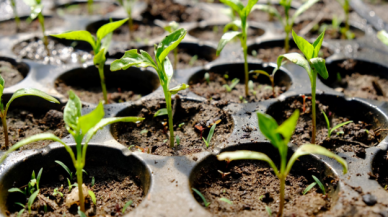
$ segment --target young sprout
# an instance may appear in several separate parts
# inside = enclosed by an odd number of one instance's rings
[[[312,189],[312,188],[318,183],[314,182],[312,183],[307,187],[306,188],[303,192],[303,196],[304,195]]]
[[[173,118],[172,113],[172,109],[171,96],[178,93],[179,91],[184,90],[189,87],[187,84],[182,84],[178,86],[171,89],[169,88],[169,84],[173,75],[173,69],[170,61],[167,56],[169,52],[176,48],[183,39],[187,32],[185,29],[181,28],[170,34],[163,39],[159,45],[155,46],[155,62],[152,58],[146,51],[140,50],[140,54],[136,49],[130,50],[125,52],[124,56],[120,59],[116,60],[112,63],[110,67],[111,71],[117,71],[122,69],[124,70],[132,66],[141,67],[153,67],[157,72],[159,77],[160,83],[163,88],[166,103],[166,107],[168,115],[168,122],[170,134],[170,147],[173,148],[175,139],[174,140]]]
[[[126,209],[127,209],[127,207],[131,205],[133,202],[132,200],[131,200],[127,202],[124,206],[122,210],[123,215],[124,214]]]
[[[257,74],[258,77],[260,74],[264,75],[268,77],[271,83],[272,89],[272,93],[274,98],[275,96],[276,98],[275,89],[274,77],[277,70],[275,68],[271,75],[269,75],[266,71],[262,70],[251,70],[250,73],[254,73]]]
[[[96,37],[92,36],[88,31],[83,30],[67,32],[60,34],[50,36],[56,37],[61,39],[72,40],[76,40],[85,41],[89,43],[93,49],[94,53],[94,57],[93,59],[94,65],[98,68],[100,79],[102,91],[103,91],[104,103],[107,104],[109,103],[108,100],[106,87],[105,82],[104,68],[106,59],[106,54],[108,50],[112,37],[113,31],[118,28],[128,20],[129,18],[118,21],[109,23],[102,26],[97,30]],[[103,41],[101,40],[106,39]]]
[[[292,28],[297,17],[299,16],[317,2],[319,1],[317,0],[310,0],[306,1],[303,5],[298,8],[292,17],[290,17],[289,12],[291,8],[291,6],[292,0],[281,0],[279,5],[283,6],[285,12],[285,16],[283,19],[280,14],[275,7],[267,5],[255,5],[252,10],[253,10],[257,9],[271,14],[277,18],[281,23],[283,26],[286,35],[285,40],[285,46],[284,48],[286,53],[289,52],[290,47],[289,43],[290,35]]]
[[[173,21],[171,22],[163,28],[170,34],[178,30],[179,28],[179,24],[177,22]],[[174,55],[174,60],[173,69],[176,70],[177,70],[177,65],[179,60],[178,59],[178,47],[177,47],[173,49]]]
[[[34,19],[38,18],[41,28],[41,30],[43,34],[43,41],[47,55],[48,56],[50,56],[50,51],[48,48],[48,39],[45,33],[44,17],[42,14],[43,9],[43,5],[41,2],[41,0],[23,0],[27,5],[31,7],[31,11],[30,18],[32,20],[36,20]]]
[[[254,6],[259,0],[249,0],[245,8],[243,4],[240,0],[220,0],[221,2],[230,7],[234,11],[238,14],[241,20],[235,20],[227,24],[224,28],[224,34],[220,40],[217,48],[216,55],[218,56],[228,42],[233,40],[236,36],[240,39],[242,50],[243,48],[244,59],[245,81],[245,95],[247,98],[249,94],[248,83],[249,78],[248,67],[247,54],[248,50],[247,43],[247,38],[248,26],[247,19],[251,11]],[[227,32],[230,28],[241,29],[241,31],[236,30]]]
[[[229,205],[233,205],[233,202],[226,198],[223,197],[218,200],[228,203]]]
[[[327,79],[329,75],[326,68],[325,61],[323,58],[317,57],[322,44],[324,36],[324,32],[320,34],[313,44],[311,44],[303,38],[299,36],[293,31],[292,32],[294,41],[298,47],[305,57],[298,53],[291,53],[280,55],[277,60],[277,68],[274,70],[278,70],[282,64],[283,59],[285,58],[294,63],[304,68],[309,76],[311,84],[311,90],[312,112],[312,134],[311,143],[315,145],[316,129],[316,82],[317,74],[321,75],[322,79]]]
[[[327,126],[328,132],[327,138],[330,138],[332,133],[333,132],[337,129],[345,125],[354,122],[352,121],[348,121],[341,123],[337,125],[332,128],[330,126],[330,122],[325,112],[323,110],[321,111],[324,116]]]
[[[200,193],[197,189],[193,188],[191,189],[201,198],[204,203],[205,207],[208,207],[210,204],[210,202],[207,202],[207,201],[201,192]]]
[[[183,122],[179,124],[178,127],[178,128],[182,128],[184,124],[185,126],[185,123]]]
[[[313,178],[318,185],[322,191],[325,196],[326,194],[326,192],[323,184],[322,183],[316,176],[312,175]]]
[[[272,216],[272,211],[270,207],[269,206],[265,206],[267,212],[269,216]]]
[[[216,129],[216,124],[213,124],[213,125],[210,130],[206,140],[205,139],[203,136],[202,138],[205,143],[207,148],[210,146],[210,143],[214,133],[215,127]]]
[[[20,28],[20,19],[17,12],[17,9],[15,0],[11,0],[11,5],[13,10],[15,22],[16,22],[16,31],[19,32]]]
[[[231,81],[233,82],[229,85],[225,84],[222,86],[228,91],[226,92],[231,92],[234,87],[238,84],[240,80],[237,78],[235,78]]]
[[[62,193],[57,189],[59,188],[55,188],[53,194],[53,196],[56,196],[58,194],[62,197],[63,197],[63,193]]]
[[[132,12],[133,7],[135,4],[137,0],[118,0],[119,2],[123,7],[127,13],[128,19],[129,36],[129,40],[133,39],[132,38],[133,25]]]
[[[44,99],[50,102],[57,103],[61,103],[56,99],[45,93],[39,90],[32,88],[24,88],[20,89],[15,92],[7,103],[5,107],[5,109],[2,100],[3,91],[4,89],[5,83],[4,79],[3,79],[0,74],[0,117],[2,122],[3,130],[4,135],[5,147],[10,147],[9,140],[7,122],[6,118],[7,114],[7,113],[12,102],[16,99],[20,97],[27,96],[36,96]]]
[[[176,137],[176,141],[177,145],[180,145],[180,138],[178,134]]]
[[[97,132],[99,130],[110,124],[118,122],[138,122],[144,120],[144,118],[134,117],[125,117],[103,118],[105,114],[102,102],[101,101],[94,110],[85,115],[81,115],[82,104],[79,98],[75,95],[73,91],[69,91],[69,99],[64,110],[64,121],[66,125],[66,128],[73,137],[76,144],[76,153],[63,141],[56,136],[50,133],[45,133],[34,135],[17,143],[1,156],[0,163],[2,163],[10,153],[27,144],[42,140],[52,140],[63,145],[70,156],[76,171],[77,182],[78,186],[82,186],[83,182],[83,171],[86,161],[86,153],[89,142]],[[79,203],[82,211],[85,211],[84,197],[82,189],[79,192]]]
[[[210,82],[210,75],[207,71],[204,75],[204,77],[208,85]]]
[[[89,190],[88,189],[88,193],[91,198],[94,205],[96,205],[96,197],[93,191]]]
[[[347,172],[347,166],[346,161],[323,147],[311,144],[305,144],[299,147],[291,157],[287,163],[288,144],[295,129],[299,115],[299,110],[295,110],[289,119],[279,126],[274,118],[268,115],[258,112],[257,114],[259,127],[262,134],[271,142],[274,147],[278,149],[280,156],[280,167],[278,168],[270,158],[266,154],[252,151],[246,151],[224,152],[217,156],[218,160],[228,160],[228,161],[245,159],[256,160],[261,160],[266,162],[273,168],[275,175],[280,179],[280,202],[278,216],[282,216],[285,202],[285,180],[293,165],[299,157],[306,155],[313,154],[323,155],[336,159],[343,167],[344,174]]]

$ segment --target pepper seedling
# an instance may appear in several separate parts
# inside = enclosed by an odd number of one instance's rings
[[[289,52],[290,46],[289,44],[290,34],[295,21],[299,16],[307,10],[319,0],[309,0],[306,2],[296,10],[292,17],[290,17],[289,10],[290,12],[292,0],[280,0],[280,5],[283,6],[285,13],[285,17],[283,18],[275,7],[267,5],[255,5],[252,10],[253,10],[257,9],[268,13],[273,15],[274,16],[280,21],[283,26],[286,35],[285,38],[285,44],[284,48],[286,53]]]
[[[245,8],[243,4],[240,0],[219,0],[223,3],[228,6],[240,16],[240,20],[235,20],[227,24],[224,28],[224,34],[220,40],[216,52],[217,57],[228,42],[232,40],[237,37],[240,39],[242,50],[243,48],[244,60],[245,84],[245,96],[248,97],[249,93],[248,83],[249,79],[248,64],[247,58],[248,54],[247,39],[248,26],[247,19],[251,11],[254,6],[259,0],[249,0]],[[234,31],[226,32],[233,27]],[[242,31],[237,31],[238,27]]]
[[[206,140],[205,139],[203,136],[202,138],[205,143],[207,148],[210,146],[210,143],[214,133],[216,127],[216,123],[215,125],[214,123],[210,130]]]
[[[166,107],[168,115],[168,122],[170,134],[170,147],[173,148],[175,139],[174,138],[172,107],[171,96],[178,93],[179,91],[184,90],[190,86],[186,84],[182,84],[178,86],[171,89],[169,88],[169,84],[173,75],[174,71],[171,64],[170,60],[167,56],[169,52],[176,48],[183,39],[187,33],[186,29],[181,28],[170,34],[163,39],[159,45],[155,45],[155,62],[152,58],[146,51],[140,50],[140,54],[136,49],[130,50],[125,52],[124,56],[120,59],[116,60],[111,64],[110,69],[112,71],[124,70],[132,66],[140,67],[141,68],[146,67],[150,67],[154,68],[157,72],[159,77],[160,83],[162,85],[166,103]]]
[[[285,58],[294,63],[300,66],[305,69],[310,79],[311,85],[311,90],[312,112],[312,134],[311,143],[315,144],[316,130],[316,78],[318,73],[323,79],[327,79],[329,75],[323,58],[318,57],[319,51],[321,47],[324,37],[324,32],[322,32],[314,42],[315,43],[311,44],[306,40],[298,35],[292,30],[293,39],[296,44],[305,57],[298,53],[291,53],[280,55],[277,60],[277,68],[274,70],[278,70],[282,64],[283,59]]]
[[[108,23],[102,26],[97,30],[96,37],[92,36],[90,32],[83,30],[66,32],[61,34],[52,35],[50,36],[56,37],[61,39],[72,40],[78,40],[88,42],[91,46],[94,52],[94,56],[93,60],[94,64],[98,69],[99,73],[104,100],[104,104],[109,104],[108,100],[106,86],[105,81],[104,68],[106,60],[106,54],[112,39],[112,35],[114,30],[118,28],[128,20],[128,18],[114,22]],[[102,42],[103,38],[105,40]]]
[[[16,32],[19,32],[20,28],[20,19],[17,12],[17,9],[15,0],[11,0],[11,4],[14,15],[14,17],[16,25]]]
[[[207,201],[201,192],[194,188],[191,189],[201,198],[204,203],[205,207],[208,207],[210,204],[210,202],[207,202]]]
[[[81,115],[82,104],[78,96],[75,95],[73,91],[69,91],[69,99],[64,110],[64,122],[65,122],[67,131],[72,135],[76,144],[76,156],[73,151],[66,143],[56,136],[50,133],[45,133],[34,135],[17,143],[6,152],[0,159],[0,163],[4,161],[10,153],[27,144],[38,141],[45,140],[52,140],[63,145],[71,157],[76,173],[78,187],[83,185],[83,178],[82,174],[86,161],[86,153],[89,142],[97,132],[99,130],[103,128],[107,125],[119,122],[138,122],[144,120],[144,118],[134,117],[125,117],[103,118],[105,114],[102,102],[100,102],[96,108],[88,114],[84,115]],[[82,211],[84,212],[85,210],[83,191],[79,190],[79,203]]]
[[[132,12],[133,7],[135,4],[137,0],[118,0],[118,2],[122,5],[126,12],[128,17],[128,21],[129,35],[129,40],[133,39],[132,38],[133,25]]]
[[[179,29],[179,24],[177,22],[173,21],[171,22],[163,28],[170,34],[174,32]],[[174,56],[174,60],[173,69],[176,70],[177,70],[177,64],[179,60],[178,59],[178,48],[177,46],[174,50],[173,48]]]
[[[46,52],[48,57],[51,56],[50,51],[48,47],[48,38],[46,34],[45,33],[45,26],[44,17],[42,14],[43,9],[43,5],[41,2],[41,0],[22,0],[31,8],[31,12],[30,17],[31,21],[36,19],[37,18],[38,18],[43,36],[43,41]]]
[[[295,110],[291,116],[279,126],[275,120],[269,115],[257,112],[258,123],[261,133],[271,142],[274,147],[278,149],[280,156],[280,165],[279,169],[267,155],[263,153],[251,151],[246,151],[224,152],[217,156],[218,160],[228,160],[229,162],[233,160],[261,160],[267,162],[272,168],[275,174],[280,179],[280,202],[278,214],[277,216],[282,216],[285,202],[285,184],[286,178],[297,159],[302,156],[312,154],[324,155],[336,159],[343,167],[344,174],[347,172],[347,164],[345,160],[326,149],[320,146],[312,144],[305,144],[299,147],[291,157],[287,163],[288,144],[295,129],[299,115],[299,110]]]
[[[238,84],[240,80],[238,78],[234,78],[231,83],[230,85],[224,84],[223,87],[228,91],[226,92],[231,92],[234,87]]]
[[[332,133],[333,132],[337,129],[345,125],[354,122],[352,121],[348,121],[341,123],[337,125],[332,128],[330,126],[330,122],[325,112],[323,110],[321,111],[324,116],[327,126],[328,132],[327,138],[330,138]]]
[[[20,97],[27,96],[36,96],[44,99],[50,102],[56,103],[59,104],[60,102],[56,99],[53,97],[41,91],[34,88],[24,88],[20,89],[15,92],[7,103],[5,107],[4,109],[4,107],[2,99],[4,87],[5,87],[5,82],[1,75],[0,76],[0,116],[2,123],[4,135],[5,147],[10,147],[9,140],[8,130],[6,117],[10,106],[12,102],[16,99]]]
[[[303,196],[304,195],[314,187],[314,186],[318,184],[319,187],[322,191],[325,196],[326,194],[326,192],[323,184],[322,183],[316,176],[312,175],[313,178],[315,182],[312,183],[307,187],[306,188],[303,192]]]

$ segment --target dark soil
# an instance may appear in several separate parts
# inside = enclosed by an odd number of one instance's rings
[[[57,9],[59,14],[74,15],[78,15],[89,16],[88,5],[87,3],[75,3],[77,4],[72,4],[61,7]],[[116,10],[120,7],[119,6],[113,3],[109,2],[94,2],[92,6],[92,14],[90,15],[101,15],[103,16]]]
[[[380,142],[381,136],[378,128],[372,126],[372,124],[360,120],[361,116],[357,117],[352,117],[337,113],[334,106],[329,106],[322,104],[317,100],[317,125],[316,144],[323,146],[336,153],[353,152],[359,157],[364,158],[366,148],[375,146]],[[299,146],[311,142],[312,121],[311,114],[311,100],[306,99],[305,112],[303,112],[303,101],[301,97],[288,103],[284,103],[275,110],[268,113],[275,118],[280,125],[285,119],[289,118],[295,109],[299,109],[301,113],[294,133],[290,142]],[[339,128],[332,133],[330,139],[327,138],[328,134],[327,125],[323,116],[320,111],[324,111],[328,117],[331,128],[341,123],[348,121],[353,121],[353,122]],[[281,114],[277,112],[282,111]],[[342,131],[344,133],[338,133]]]
[[[253,10],[248,17],[248,20],[258,22],[262,22],[275,21],[278,19],[274,16],[270,17],[268,13],[258,10]],[[284,7],[278,4],[270,4],[275,7],[282,17],[285,17],[285,12]],[[290,9],[289,11],[289,15],[291,16],[293,15],[295,11],[294,9]],[[265,2],[259,2],[262,4]],[[267,0],[269,1],[271,0]]]
[[[341,92],[350,97],[357,97],[375,100],[382,101],[388,101],[388,80],[379,76],[373,74],[373,70],[370,74],[360,74],[357,69],[356,65],[358,61],[351,60],[347,60],[337,64],[341,68],[344,70],[351,70],[355,72],[342,76],[341,80],[337,79],[329,86],[333,87],[337,91]]]
[[[31,22],[28,22],[27,19],[22,19],[21,18],[20,23],[19,31],[17,31],[16,26],[16,22],[13,20],[11,20],[0,22],[0,35],[3,36],[12,36],[17,34],[18,33],[40,32],[41,32],[39,20],[37,19]],[[63,25],[64,21],[62,19],[55,17],[45,17],[45,29],[49,29]]]
[[[205,168],[201,168],[197,176],[194,177],[194,182],[193,187],[201,192],[210,204],[207,208],[214,216],[268,216],[266,206],[270,207],[273,216],[275,216],[279,208],[279,180],[266,162],[258,161],[233,161],[228,165],[224,162],[212,162],[211,167]],[[325,169],[319,169],[314,166],[306,166],[299,162],[298,166],[292,168],[298,168],[298,171],[293,170],[287,177],[286,182],[285,202],[284,216],[315,216],[329,210],[332,202],[330,197],[323,195],[318,187],[312,188],[306,195],[301,194],[305,188],[314,181],[311,175],[317,176],[325,185],[329,184],[336,183],[334,179],[319,173]],[[197,194],[193,193],[197,201],[201,204],[203,204],[202,200]],[[225,198],[234,203],[231,205],[220,200],[220,198]],[[231,173],[223,178],[219,171],[226,173]]]
[[[103,95],[100,83],[96,83],[96,85],[88,86],[83,85],[83,86],[68,85],[61,80],[57,80],[55,84],[56,90],[62,94],[67,98],[68,96],[68,91],[71,90],[83,101],[85,102],[97,104],[103,99]],[[121,89],[120,87],[113,87],[107,86],[108,97],[109,103],[118,103],[130,101],[134,101],[140,99],[142,96],[130,90]]]
[[[69,64],[81,64],[85,62],[93,59],[93,55],[91,53],[81,50],[76,49],[74,46],[76,46],[76,42],[73,46],[68,46],[57,41],[49,38],[49,43],[48,48],[51,53],[49,58],[44,46],[43,40],[39,38],[35,37],[28,40],[19,43],[13,47],[13,51],[18,57],[42,62],[45,64],[52,64],[56,65]]]
[[[0,72],[1,76],[5,81],[5,88],[8,87],[12,86],[24,79],[24,75],[20,72],[19,72],[18,68],[13,65],[9,62],[0,60]]]
[[[139,205],[142,201],[144,194],[139,178],[133,175],[126,170],[120,169],[116,167],[92,167],[85,169],[89,175],[84,175],[84,182],[87,187],[94,192],[97,200],[97,206],[93,205],[89,195],[86,199],[86,216],[113,216],[122,215],[122,210],[125,204],[132,199],[133,204],[127,207],[125,213],[128,213]],[[77,213],[77,205],[73,205],[69,209],[66,205],[66,198],[69,193],[67,181],[68,174],[64,173],[57,176],[52,176],[43,172],[40,189],[40,194],[33,204],[32,207],[31,215],[28,215],[28,211],[25,211],[22,216],[79,216]],[[23,197],[13,199],[14,193],[8,198],[9,216],[17,216],[20,206],[14,205],[14,201],[25,203],[28,201],[23,201]],[[63,198],[59,194],[53,196],[55,187],[63,194]],[[44,214],[44,203],[48,204],[47,212]],[[91,183],[90,185],[93,176],[95,179],[95,184],[92,188]],[[75,179],[71,183],[76,183]]]
[[[194,7],[186,6],[176,3],[172,0],[144,0],[147,4],[146,10],[142,13],[143,21],[148,22],[153,21],[157,19],[165,21],[188,22],[198,22],[204,20],[209,14],[199,7]]]
[[[34,135],[41,133],[52,133],[60,138],[67,136],[68,134],[63,121],[63,115],[62,111],[52,110],[45,112],[34,111],[34,112],[22,109],[15,109],[11,108],[7,115],[7,121],[8,129],[9,141],[11,145],[15,144],[20,141]],[[37,149],[42,148],[53,142],[45,140],[36,142],[24,146],[19,150]],[[4,137],[3,129],[1,124],[0,139],[1,149],[9,149],[5,148]]]
[[[388,152],[386,151],[380,151],[375,157],[373,161],[372,170],[373,168],[373,175],[375,176],[371,176],[371,178],[375,178],[384,189],[387,190],[388,182],[388,172],[386,168],[387,168],[388,164]]]
[[[210,82],[208,85],[205,79],[203,79],[198,83],[190,82],[190,89],[195,93],[208,99],[217,100],[221,100],[229,102],[240,103],[245,101],[250,102],[256,102],[268,99],[274,97],[271,84],[262,84],[254,80],[253,84],[254,86],[253,90],[250,90],[250,95],[248,99],[245,99],[245,85],[242,80],[235,86],[231,92],[227,92],[226,88],[222,86],[226,84],[229,85],[232,83],[232,79],[227,79],[222,75],[216,73],[210,72]],[[287,89],[286,85],[279,86],[275,85],[275,95],[277,96],[285,92]]]
[[[122,144],[128,147],[135,146],[130,149],[134,151],[140,149],[141,151],[157,155],[170,156],[181,156],[211,150],[216,146],[226,141],[232,131],[233,125],[232,119],[220,108],[204,103],[178,100],[174,117],[173,116],[174,126],[174,134],[180,138],[180,142],[173,150],[169,146],[169,132],[167,128],[167,115],[154,118],[155,112],[162,108],[166,108],[164,100],[151,100],[127,110],[118,116],[137,116],[147,118],[138,124],[132,123],[120,123],[112,125],[112,132],[115,138]],[[207,138],[212,123],[217,123],[214,134],[212,138],[210,147],[207,148],[201,136],[200,128],[203,128],[202,137]],[[178,126],[182,123],[185,123],[180,127]],[[162,124],[166,124],[166,127]]]
[[[223,31],[224,27],[225,26],[219,25],[216,25],[212,26],[208,26],[204,28],[199,27],[190,31],[189,34],[199,39],[203,40],[214,41],[218,42],[221,38],[224,33]],[[248,40],[252,40],[264,34],[264,30],[255,28],[249,28],[248,31]]]

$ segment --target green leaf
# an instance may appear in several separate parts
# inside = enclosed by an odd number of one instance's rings
[[[29,197],[27,205],[28,205],[29,214],[31,214],[31,207],[36,198],[39,193],[39,190],[36,191]]]
[[[287,146],[287,145],[290,140],[292,135],[293,135],[299,116],[299,109],[295,110],[291,116],[286,120],[277,128],[276,132],[282,134],[282,135],[284,139],[283,141],[285,146]]]
[[[257,4],[259,5],[255,5],[252,9],[253,10],[260,10],[270,14],[270,15],[274,16],[280,21],[282,21],[282,17],[275,7],[269,5]]]
[[[37,89],[33,88],[23,88],[18,90],[12,95],[12,96],[8,103],[7,103],[5,111],[7,112],[10,105],[14,100],[20,97],[25,96],[36,96],[44,99],[50,102],[56,103],[58,104],[60,103],[58,100],[51,96]]]
[[[19,202],[15,202],[15,204],[20,206],[24,208],[25,208],[25,205]]]
[[[227,203],[231,205],[233,205],[233,201],[232,203],[229,199],[223,197],[219,199],[219,200]]]
[[[242,29],[242,25],[241,20],[235,20],[231,22],[227,24],[226,24],[223,30],[224,33],[228,31],[230,29],[234,27],[236,27],[240,29]]]
[[[66,170],[69,175],[71,175],[72,172],[71,171],[63,162],[56,160],[55,162],[61,166]]]
[[[127,202],[124,206],[122,210],[123,215],[124,214],[126,209],[127,209],[127,207],[131,205],[133,202],[132,200],[131,200]]]
[[[105,48],[103,48],[93,57],[93,61],[94,65],[97,65],[104,64],[106,60],[106,54],[105,50],[106,52]]]
[[[188,85],[184,83],[171,89],[168,91],[172,94],[177,94],[179,91],[184,90],[190,87],[188,86],[190,85]]]
[[[0,100],[3,94],[3,91],[5,86],[5,82],[2,76],[0,74]]]
[[[297,53],[287,53],[289,54],[284,54],[279,56],[277,60],[277,70],[281,67],[283,59],[285,58],[297,65],[303,67],[307,72],[310,78],[311,81],[313,77],[313,74],[310,66],[309,63],[301,54]]]
[[[303,192],[303,196],[304,195],[314,187],[314,186],[318,183],[314,182],[312,183],[307,187],[306,188]]]
[[[267,162],[273,169],[276,175],[280,174],[279,173],[278,170],[276,166],[270,158],[265,154],[260,152],[248,151],[236,151],[232,152],[224,152],[216,156],[219,161],[226,160],[230,161],[237,160],[259,160]]]
[[[333,131],[343,126],[353,122],[354,121],[346,121],[348,122],[344,122],[337,125],[331,129],[331,132],[335,132]]]
[[[178,30],[179,26],[179,24],[177,22],[173,21],[171,22],[163,28],[168,32],[171,33],[177,30]]]
[[[42,11],[43,9],[43,5],[41,4],[37,4],[32,6],[31,7],[30,18],[31,20],[35,20]]]
[[[323,110],[321,111],[324,116],[327,126],[328,132],[330,132],[330,122],[327,116]]]
[[[314,53],[314,49],[313,45],[312,45],[306,40],[302,37],[298,36],[294,31],[295,30],[292,30],[292,34],[294,41],[298,47],[302,52],[305,56],[307,60],[311,59],[312,58]]]
[[[83,30],[78,30],[80,31],[74,31],[66,32],[61,34],[57,34],[51,35],[51,36],[62,39],[71,40],[76,40],[85,41],[89,43],[92,47],[95,52],[96,46],[96,42],[94,37],[87,31]]]
[[[174,70],[172,65],[168,57],[166,57],[163,62],[164,72],[166,74],[161,75],[163,74],[158,73],[160,78],[162,78],[161,84],[163,85],[166,84],[168,85],[169,84],[171,79],[173,76],[173,74]]]
[[[319,57],[318,56],[321,46],[322,45],[325,33],[325,31],[323,31],[314,42],[313,45],[314,49],[314,53],[313,58]]]
[[[329,76],[325,63],[325,60],[322,58],[318,57],[316,58],[310,59],[311,65],[312,70],[318,74],[321,75],[322,78],[327,79]]]
[[[78,207],[78,215],[81,217],[87,217],[85,213],[80,210],[80,207]]]
[[[78,124],[78,120],[81,116],[82,103],[81,102],[78,96],[71,90],[69,92],[69,99],[65,107],[64,112],[64,122],[70,127],[74,130],[77,131],[79,130]]]
[[[158,58],[159,62],[163,63],[163,62],[169,53],[171,51],[176,48],[183,39],[187,33],[187,32],[185,29],[181,28],[166,36],[156,48],[156,58]]]
[[[229,31],[231,32],[226,32],[222,37],[219,42],[217,48],[216,54],[218,57],[220,53],[228,42],[232,40],[237,36],[241,36],[242,34],[241,32],[235,31]]]
[[[91,112],[83,116],[79,117],[78,124],[81,131],[82,135],[84,135],[92,128],[98,123],[99,123],[104,116],[105,115],[104,110],[104,108],[102,102],[100,102],[96,108]]]
[[[154,117],[166,115],[168,114],[167,108],[161,108],[163,109],[159,109],[154,115]]]
[[[242,11],[244,8],[244,6],[240,0],[220,0],[220,2],[230,7],[235,11],[241,16]]]
[[[283,143],[281,138],[279,134],[276,132],[278,127],[278,125],[275,119],[274,119],[269,115],[263,113],[257,112],[258,123],[260,130],[265,137],[271,141],[272,145],[273,145],[277,148],[281,147],[282,143]]]
[[[107,35],[112,32],[116,29],[118,28],[125,23],[128,19],[128,18],[114,22],[111,22],[106,24],[102,26],[98,29],[96,34],[99,41],[100,41]]]
[[[88,189],[88,194],[89,194],[93,202],[93,204],[97,205],[96,204],[96,197],[93,191],[89,190]]]
[[[211,140],[213,136],[216,126],[216,124],[213,124],[209,132],[207,139],[207,144],[211,145],[210,144]]]
[[[271,77],[266,71],[260,70],[252,70],[248,73],[253,74],[255,74],[253,73],[260,75],[258,74],[262,74],[268,77],[268,78],[272,78]]]
[[[207,140],[203,137],[202,136],[203,141],[204,141],[207,148],[210,146],[210,145]]]
[[[388,33],[384,30],[382,30],[378,32],[377,35],[378,39],[383,43],[388,46]]]
[[[323,147],[317,145],[311,144],[305,144],[301,146],[300,146],[292,156],[289,161],[287,167],[285,174],[288,174],[291,169],[292,166],[298,158],[305,155],[314,154],[323,155],[334,159],[340,163],[342,165],[343,169],[343,173],[346,174],[348,170],[348,167],[346,161],[342,158]]]
[[[304,12],[317,2],[320,0],[309,0],[306,2],[301,6],[297,9],[292,18],[292,23],[294,23],[295,19]]]
[[[10,193],[19,192],[24,194],[24,192],[18,188],[14,187],[16,188],[12,188],[8,189],[9,194]]]
[[[17,217],[20,217],[23,213],[25,210],[26,209],[22,209],[18,212]]]
[[[193,191],[199,196],[201,196],[199,197],[203,200],[205,207],[208,207],[210,204],[210,202],[207,202],[205,198],[202,194],[202,193],[197,190],[198,189],[192,188]]]
[[[141,67],[152,67],[157,70],[157,67],[152,58],[148,53],[142,50],[140,50],[140,55],[135,48],[132,50],[126,51],[122,58],[114,61],[111,63],[110,70],[112,71],[125,70],[132,66]]]
[[[39,190],[39,184],[41,177],[43,169],[42,167],[38,173],[36,180],[37,182],[37,186]]]
[[[321,182],[316,176],[312,175],[313,178],[318,185],[322,191],[325,196],[326,194],[325,187],[324,186]]]

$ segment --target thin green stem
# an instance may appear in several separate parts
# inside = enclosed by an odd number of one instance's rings
[[[48,57],[52,55],[50,55],[50,50],[48,48],[48,38],[45,33],[45,29],[44,18],[41,12],[40,14],[39,12],[38,19],[41,26],[41,28],[43,35],[43,40],[46,52]]]
[[[314,72],[315,76],[313,74],[313,78],[311,78],[311,91],[312,109],[312,132],[311,143],[314,144],[315,144],[316,130],[316,75]]]
[[[288,31],[286,31],[285,44],[285,48],[284,46],[285,52],[286,53],[288,53],[290,48],[289,41],[290,36],[290,32]]]
[[[83,182],[83,176],[82,178],[83,173],[82,169],[83,169],[81,166],[77,165],[76,172],[77,170],[77,181],[79,193],[80,210],[83,212],[85,212],[85,203],[83,194],[83,190],[82,186]],[[77,159],[78,164],[79,164],[79,160],[81,160],[82,159]]]
[[[345,0],[344,13],[345,11],[345,31],[343,32],[343,36],[341,36],[345,39],[346,39],[346,35],[350,28],[349,25],[349,7],[348,2],[349,1]]]
[[[7,126],[6,115],[3,111],[1,117],[3,127],[3,131],[5,143],[5,147],[8,148],[9,146],[8,128]]]
[[[174,148],[174,135],[173,122],[172,105],[171,98],[171,94],[168,89],[165,89],[164,87],[164,91],[166,102],[166,106],[168,113],[168,122],[170,134],[170,148]]]
[[[88,13],[89,15],[93,14],[93,0],[88,0],[88,4],[87,2],[88,6]]]
[[[99,76],[100,76],[101,86],[103,94],[104,100],[105,101],[104,104],[109,104],[107,95],[107,91],[105,82],[104,69],[105,64],[104,63],[100,63],[98,66]]]
[[[244,27],[243,25],[242,34],[243,32],[241,42],[243,50],[244,57],[244,61],[245,79],[245,95],[247,99],[249,95],[249,89],[248,85],[249,79],[249,73],[247,57],[248,56],[247,39],[247,33],[245,25]]]
[[[11,0],[11,4],[13,11],[15,19],[16,25],[16,29],[18,33],[20,29],[20,19],[18,15],[16,5],[15,0]]]

